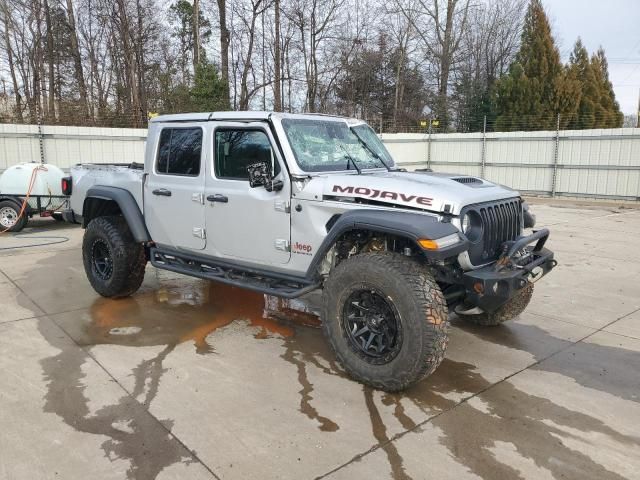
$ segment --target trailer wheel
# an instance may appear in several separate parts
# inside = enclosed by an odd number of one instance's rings
[[[323,289],[323,329],[341,364],[354,379],[370,386],[391,392],[403,390],[432,373],[442,361],[448,341],[448,320],[446,302],[439,287],[430,273],[412,259],[395,253],[377,252],[358,255],[341,262],[330,274]]]
[[[0,231],[19,232],[25,227],[28,222],[28,217],[26,213],[23,213],[22,217],[19,216],[21,208],[21,205],[11,200],[0,201]]]
[[[146,260],[144,248],[141,243],[136,243],[124,218],[120,216],[105,216],[94,218],[88,225],[83,238],[83,261],[86,274],[92,286],[96,292],[105,297],[126,297],[136,292],[144,279]]]

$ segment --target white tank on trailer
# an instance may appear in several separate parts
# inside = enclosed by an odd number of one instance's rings
[[[37,173],[31,195],[36,196],[62,196],[61,183],[61,179],[65,176],[63,171],[59,167],[50,164],[30,163],[25,162],[10,167],[0,175],[0,194],[25,196],[27,193],[34,169],[39,169]]]

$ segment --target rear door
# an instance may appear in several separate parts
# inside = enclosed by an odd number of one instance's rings
[[[246,262],[264,264],[284,264],[290,260],[290,206],[291,184],[271,131],[262,123],[244,124],[227,122],[216,125],[213,134],[213,169],[207,176],[205,189],[206,203],[205,213],[208,236],[207,253],[214,256],[228,257]],[[274,166],[276,179],[283,181],[283,188],[278,191],[269,191],[263,186],[250,188],[246,166],[257,162],[265,162]]]
[[[203,149],[204,133],[202,126],[195,124],[167,124],[162,127],[157,137],[155,157],[144,186],[144,202],[145,220],[152,239],[159,245],[195,250],[203,250],[206,245],[204,209],[204,195],[206,156],[207,149]]]

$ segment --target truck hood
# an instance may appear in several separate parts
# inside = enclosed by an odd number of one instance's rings
[[[461,209],[467,205],[520,196],[518,192],[510,188],[471,176],[430,172],[382,172],[376,171],[359,174],[330,174],[314,177],[308,186],[310,191],[321,191],[324,199],[336,198],[336,200],[354,198],[366,199],[378,204],[382,203],[439,212],[445,212],[455,215],[459,214]]]

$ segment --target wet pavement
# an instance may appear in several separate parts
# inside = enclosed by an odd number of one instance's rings
[[[34,221],[22,236],[0,236],[0,479],[223,479],[496,478],[640,479],[640,260],[635,253],[640,232],[640,210],[601,206],[578,207],[535,204],[539,224],[553,228],[549,243],[561,264],[537,286],[531,306],[518,320],[497,328],[475,327],[452,315],[451,339],[446,358],[434,375],[403,394],[388,394],[367,388],[346,378],[322,336],[317,315],[318,295],[288,302],[231,287],[184,277],[148,267],[142,290],[128,299],[107,300],[95,294],[85,278],[80,251],[82,230],[47,220]],[[48,242],[56,244],[3,250],[9,247]]]

